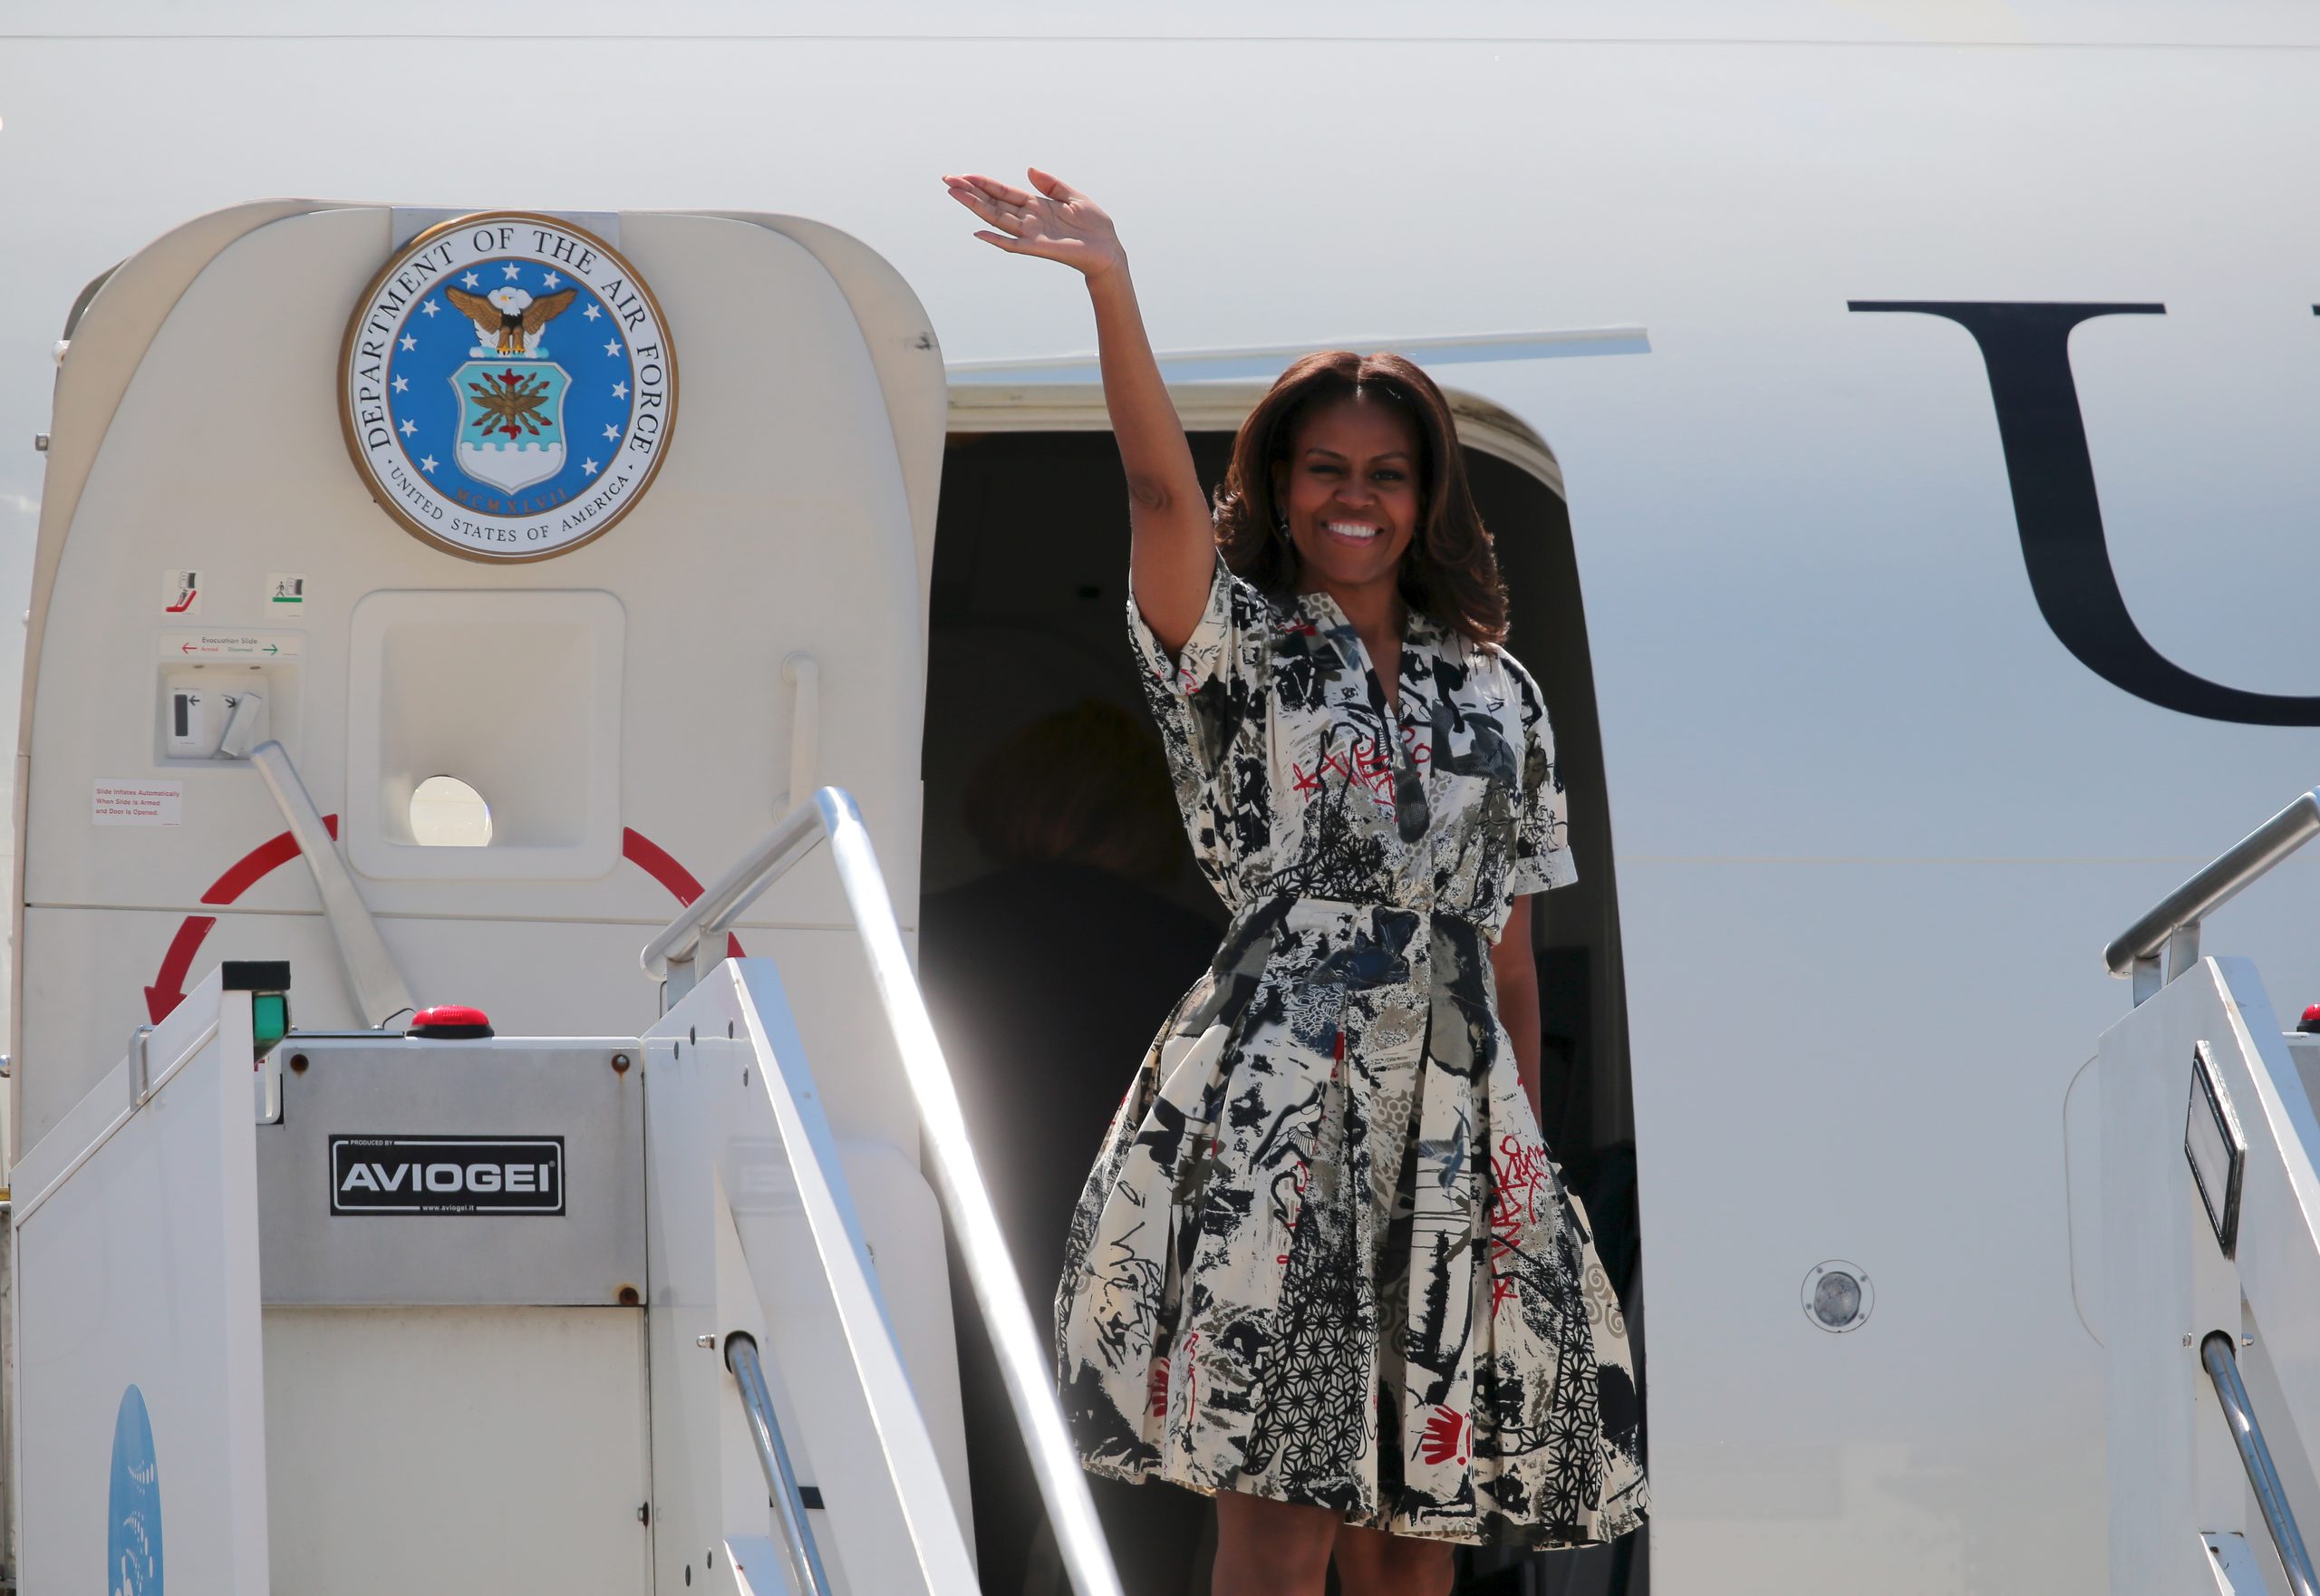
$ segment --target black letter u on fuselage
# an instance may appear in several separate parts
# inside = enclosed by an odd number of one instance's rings
[[[2105,314],[2164,314],[2161,305],[1898,301],[1850,301],[1851,312],[1916,312],[1951,319],[1972,334],[1983,355],[1990,383],[2026,570],[2036,604],[2058,640],[2086,666],[2114,685],[2161,707],[2222,721],[2276,726],[2320,726],[2320,698],[2257,693],[2215,683],[2180,668],[2154,649],[2132,619],[2110,562],[2091,459],[2068,354],[2069,334],[2079,323]]]

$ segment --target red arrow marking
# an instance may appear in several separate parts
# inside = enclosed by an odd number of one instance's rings
[[[155,984],[144,989],[150,1020],[157,1025],[183,1000],[183,982],[193,959],[217,920],[214,916],[189,915],[184,918],[166,953]],[[230,904],[268,873],[299,856],[294,835],[286,831],[253,848],[221,875],[201,896],[201,903],[212,905]],[[338,816],[324,816],[324,825],[334,839],[338,834]]]
[[[183,982],[200,946],[217,923],[216,916],[189,915],[183,920],[166,953],[155,984],[144,988],[150,1020],[157,1025],[183,1000]],[[287,830],[256,846],[225,871],[200,897],[204,905],[231,904],[266,875],[300,855],[295,837]],[[624,828],[624,857],[642,868],[685,905],[696,901],[704,890],[696,878],[668,853],[634,830]],[[728,957],[744,957],[737,936],[728,934]],[[338,815],[324,816],[324,825],[334,840],[338,836]]]
[[[633,828],[624,828],[624,857],[643,869],[668,890],[683,904],[689,905],[700,896],[703,889],[696,878],[668,853]]]
[[[184,919],[163,960],[155,984],[144,989],[150,1021],[157,1026],[183,999],[182,982],[199,947],[216,923],[215,917],[188,915]]]
[[[299,851],[294,836],[286,831],[258,846],[222,874],[199,899],[205,904],[221,905],[233,903],[266,874],[298,856]],[[323,824],[334,840],[338,833],[338,816],[324,816]]]
[[[683,904],[690,905],[701,896],[704,889],[695,877],[667,852],[632,828],[624,828],[624,856],[651,875]],[[727,957],[744,957],[738,937],[729,933]]]

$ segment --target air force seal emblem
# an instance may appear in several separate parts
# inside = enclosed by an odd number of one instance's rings
[[[675,360],[657,302],[633,267],[600,238],[548,217],[510,211],[465,217],[420,233],[386,264],[357,307],[344,341],[340,378],[341,413],[350,450],[375,499],[420,539],[472,559],[521,561],[563,554],[604,532],[643,497],[671,442],[676,399]]]

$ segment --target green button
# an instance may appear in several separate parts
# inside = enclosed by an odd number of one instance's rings
[[[252,1014],[256,1057],[262,1058],[282,1040],[288,1029],[286,995],[279,993],[257,993],[252,997]]]

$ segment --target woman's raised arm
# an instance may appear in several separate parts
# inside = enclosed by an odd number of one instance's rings
[[[990,225],[974,236],[1009,252],[1058,261],[1083,274],[1094,307],[1105,399],[1131,494],[1131,578],[1140,611],[1160,643],[1174,653],[1188,640],[1204,607],[1216,556],[1211,516],[1182,425],[1166,391],[1141,318],[1126,258],[1110,218],[1087,197],[1037,168],[1028,172],[1036,191],[1027,191],[981,175],[944,177],[952,196]]]

